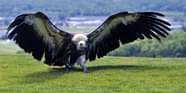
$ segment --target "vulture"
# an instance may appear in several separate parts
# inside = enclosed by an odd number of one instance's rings
[[[163,38],[167,37],[169,34],[171,24],[165,19],[163,13],[153,12],[121,12],[114,14],[110,16],[99,26],[93,31],[87,34],[81,33],[76,34],[64,31],[56,27],[43,12],[37,12],[33,13],[27,13],[17,16],[11,23],[7,29],[7,34],[8,38],[12,40],[21,48],[27,53],[29,53],[36,59],[40,61],[44,57],[44,63],[50,66],[65,66],[65,69],[71,70],[75,63],[79,65],[83,72],[88,72],[86,65],[85,64],[87,60],[92,61],[102,57],[106,55],[110,52],[118,48],[122,45],[141,39],[141,40],[146,38],[149,39],[157,39],[159,42]]]

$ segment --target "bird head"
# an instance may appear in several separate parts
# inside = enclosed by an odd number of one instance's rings
[[[72,38],[72,40],[76,46],[77,50],[82,51],[84,51],[86,49],[87,45],[87,41],[88,39],[86,35],[82,34],[75,34]]]

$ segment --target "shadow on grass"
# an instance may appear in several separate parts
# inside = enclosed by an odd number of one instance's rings
[[[36,72],[29,74],[25,76],[24,77],[21,82],[22,83],[33,83],[44,82],[50,80],[55,79],[61,76],[63,76],[63,74],[68,73],[63,70],[65,69],[59,68],[58,69],[54,68],[56,69],[50,68],[48,70],[40,71],[41,72]]]
[[[33,83],[44,82],[50,80],[55,79],[64,75],[64,74],[68,74],[78,72],[82,72],[84,74],[81,70],[82,69],[75,68],[77,69],[73,69],[73,71],[68,72],[63,68],[49,68],[48,70],[41,72],[37,72],[26,75],[25,77],[22,81],[22,83]],[[98,71],[107,70],[116,70],[133,71],[133,70],[138,71],[152,70],[154,69],[161,70],[168,69],[165,67],[158,66],[140,65],[104,65],[100,66],[92,66],[88,67],[89,73],[93,73]]]
[[[102,70],[132,70],[130,71],[135,70],[136,72],[136,70],[140,71],[149,70],[157,69],[160,70],[167,69],[165,67],[157,66],[143,65],[104,65],[100,66],[93,66],[88,68],[88,69],[90,72],[94,72]]]

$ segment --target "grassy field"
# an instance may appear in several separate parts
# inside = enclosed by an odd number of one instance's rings
[[[95,62],[88,63],[90,73],[84,73],[77,69],[71,72],[66,72],[59,68],[52,68],[34,60],[30,56],[26,55],[0,55],[0,93],[186,93],[186,58],[135,58],[131,57],[127,58],[117,57],[106,57]]]

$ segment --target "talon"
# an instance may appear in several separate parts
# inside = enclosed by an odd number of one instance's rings
[[[72,70],[72,67],[69,65],[65,65],[65,71],[66,71],[68,72]]]
[[[84,71],[82,72],[88,73],[89,72],[85,66],[83,66],[80,68]]]
[[[71,70],[66,68],[65,67],[65,71],[68,72]]]
[[[89,73],[89,71],[87,70],[83,70],[84,73]]]

